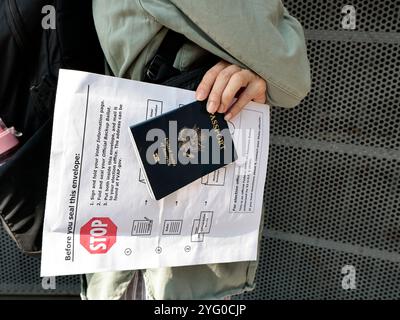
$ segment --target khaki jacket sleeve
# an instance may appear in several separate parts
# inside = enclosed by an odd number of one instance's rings
[[[257,73],[267,81],[269,102],[273,106],[292,107],[300,103],[310,90],[310,71],[303,30],[299,22],[287,12],[280,0],[254,0],[250,1],[236,0],[140,0],[144,9],[160,23],[169,28],[182,33],[188,38],[205,49],[233,63],[237,63]]]
[[[310,90],[310,72],[302,26],[297,20],[290,15],[279,0],[143,0],[93,0],[93,11],[98,35],[108,62],[115,75],[138,79],[145,64],[155,51],[165,35],[168,28],[183,34],[190,40],[199,46],[223,59],[254,71],[267,81],[268,89],[268,103],[273,106],[292,107],[300,103]]]

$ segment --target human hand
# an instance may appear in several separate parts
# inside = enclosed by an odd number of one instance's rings
[[[226,113],[225,120],[229,120],[235,116],[251,101],[262,103],[266,103],[266,96],[267,84],[265,80],[253,72],[222,60],[206,72],[196,91],[196,99],[203,102],[208,96],[207,111],[213,114],[216,112]],[[237,100],[232,104],[233,100],[238,95]]]

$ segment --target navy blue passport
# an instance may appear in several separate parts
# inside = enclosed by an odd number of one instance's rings
[[[206,109],[206,102],[196,101],[130,127],[131,136],[136,155],[141,165],[150,194],[152,198],[158,200],[172,193],[198,179],[235,161],[237,157],[231,134],[222,113],[209,114]]]

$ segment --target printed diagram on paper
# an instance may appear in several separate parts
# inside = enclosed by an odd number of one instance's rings
[[[129,126],[194,101],[194,92],[185,90],[75,71],[61,70],[59,78],[53,128],[52,144],[43,239],[41,276],[51,276],[121,270],[127,270],[198,264],[253,260],[257,258],[257,248],[268,155],[269,133],[269,106],[254,103],[250,104],[228,124],[239,156],[237,161],[205,176],[200,179],[159,201],[150,199],[143,173],[136,158],[129,136]]]

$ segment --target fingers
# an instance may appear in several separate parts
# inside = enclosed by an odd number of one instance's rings
[[[218,112],[223,113],[227,111],[231,104],[233,100],[241,88],[245,87],[249,84],[253,77],[253,75],[250,71],[246,70],[242,70],[232,75],[222,94],[221,103],[220,108],[219,106]]]
[[[217,77],[215,81],[211,91],[208,99],[207,110],[210,113],[223,112],[219,110],[223,107],[222,102],[222,97],[225,90],[232,77],[236,73],[241,70],[238,66],[234,65],[230,65],[221,71]],[[232,101],[224,101],[229,103]]]
[[[215,112],[224,113],[228,112],[225,117],[228,120],[232,118],[246,105],[251,101],[265,103],[266,99],[266,81],[250,70],[243,69],[236,65],[230,64],[225,61],[221,61],[209,70],[204,76],[196,91],[196,99],[202,101],[208,97],[207,110],[210,114]],[[232,105],[233,100],[244,87],[244,89],[237,101]]]
[[[246,88],[239,97],[238,99],[230,109],[224,118],[227,121],[231,119],[237,115],[250,101],[253,101],[261,103],[265,103],[266,99],[266,84],[264,80],[255,79],[257,80],[250,82]]]
[[[208,97],[217,77],[218,77],[219,73],[229,65],[226,61],[221,61],[217,63],[217,64],[207,71],[199,85],[196,91],[196,99],[200,101],[204,100]]]

